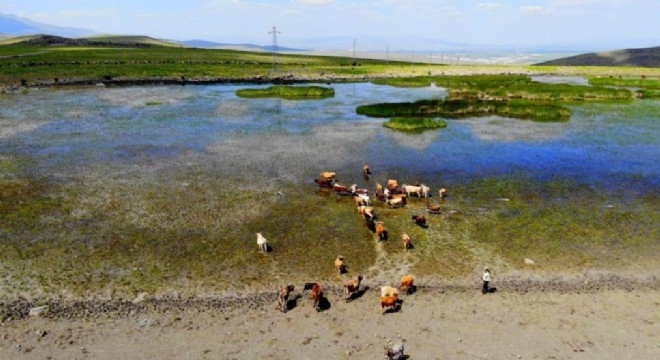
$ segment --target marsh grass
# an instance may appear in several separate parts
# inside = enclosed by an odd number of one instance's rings
[[[293,100],[316,99],[330,98],[335,96],[334,88],[329,88],[317,86],[272,86],[264,89],[241,89],[236,91],[236,96],[247,98],[258,98],[279,97],[284,99]]]
[[[537,103],[529,101],[516,100],[508,101],[464,100],[453,100],[423,100],[414,102],[398,103],[384,103],[359,106],[356,110],[357,114],[375,117],[402,117],[439,116],[449,118],[459,118],[475,116],[497,115],[507,117],[525,119],[536,121],[567,121],[570,117],[570,110],[563,106],[546,103]]]
[[[472,75],[470,76],[430,76],[378,79],[373,82],[377,84],[405,87],[422,87],[435,85],[447,88],[449,93],[445,100],[424,100],[411,103],[384,103],[360,106],[356,110],[358,114],[377,117],[428,116],[439,116],[453,118],[492,115],[538,121],[567,121],[571,117],[570,109],[560,104],[590,100],[632,100],[632,94],[629,90],[603,87],[544,83],[532,81],[531,77],[524,75]]]
[[[448,127],[445,121],[431,118],[417,118],[393,117],[395,118],[390,118],[387,122],[383,123],[384,127],[396,130],[410,132],[421,132],[425,130],[444,128]]]
[[[639,90],[636,92],[641,98],[646,99],[660,99],[660,89],[645,89],[643,90]]]
[[[596,86],[605,86],[628,87],[632,87],[648,89],[660,90],[660,79],[656,78],[637,77],[633,78],[627,77],[589,77],[589,84]]]
[[[20,178],[0,181],[1,262],[8,273],[0,282],[5,294],[72,294],[76,296],[103,294],[129,298],[142,291],[161,293],[172,291],[179,293],[239,291],[251,288],[273,288],[288,282],[320,281],[333,284],[343,281],[336,273],[332,264],[338,254],[346,257],[350,274],[367,273],[372,281],[397,281],[393,274],[409,272],[436,279],[461,278],[483,265],[498,262],[504,268],[522,268],[522,258],[531,257],[545,270],[626,267],[657,252],[658,222],[657,196],[651,195],[635,199],[617,198],[590,187],[557,180],[544,183],[517,176],[482,179],[455,185],[441,215],[426,215],[430,226],[423,230],[410,220],[412,214],[425,214],[424,199],[412,199],[406,208],[388,209],[383,203],[376,203],[376,214],[388,227],[389,240],[379,242],[361,220],[350,197],[340,197],[310,185],[284,184],[276,188],[284,195],[278,195],[274,188],[250,186],[231,178],[218,179],[212,172],[196,171],[187,175],[156,177],[154,181],[87,184],[60,186],[43,179]],[[257,250],[255,232],[263,232],[274,251],[265,255]],[[404,231],[412,237],[415,248],[407,251],[402,248],[401,235]],[[497,197],[508,197],[510,202],[497,202]]]

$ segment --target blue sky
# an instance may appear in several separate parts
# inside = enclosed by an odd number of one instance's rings
[[[526,0],[504,1],[414,0],[272,0],[59,0],[55,1],[33,0],[0,0],[0,12],[13,14],[54,25],[92,29],[103,33],[124,34],[141,34],[177,40],[202,39],[223,42],[250,42],[267,45],[271,39],[268,32],[274,25],[281,31],[279,42],[283,45],[295,43],[297,39],[344,36],[358,39],[368,36],[377,36],[383,38],[425,38],[471,44],[494,44],[553,45],[581,43],[636,42],[643,40],[651,43],[660,39],[660,0]]]

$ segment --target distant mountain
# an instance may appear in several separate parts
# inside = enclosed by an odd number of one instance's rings
[[[51,46],[74,46],[78,47],[91,46],[134,47],[185,47],[179,43],[156,39],[145,36],[130,36],[102,35],[84,38],[70,38],[51,35],[38,34],[36,35],[28,35],[9,38],[1,41],[1,44],[6,45]]]
[[[97,33],[91,30],[69,27],[62,27],[38,22],[23,18],[13,15],[0,13],[0,33],[3,33],[8,36],[16,36],[36,34],[47,34],[65,37],[80,37],[95,34]]]
[[[267,51],[269,52],[273,50],[272,44],[268,46],[264,46],[248,43],[221,43],[203,40],[188,40],[181,43],[188,46],[197,48],[218,49],[236,49],[240,50],[261,51]],[[278,45],[277,49],[282,52],[291,51],[303,51],[303,49],[297,49],[279,46]]]
[[[583,54],[539,63],[534,65],[567,66],[624,66],[647,67],[660,67],[660,47],[653,47],[649,48],[629,49]]]

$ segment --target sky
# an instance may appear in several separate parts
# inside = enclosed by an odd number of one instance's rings
[[[272,43],[270,32],[273,26],[277,26],[279,46],[293,45],[301,39],[335,37],[365,38],[370,37],[406,39],[419,38],[440,40],[454,43],[499,45],[510,44],[533,45],[567,45],[581,43],[615,43],[636,45],[642,41],[647,46],[660,46],[660,0],[516,0],[510,1],[430,0],[194,0],[0,0],[0,12],[60,26],[83,28],[109,34],[137,34],[175,40],[201,39],[229,43],[249,42],[264,45]]]

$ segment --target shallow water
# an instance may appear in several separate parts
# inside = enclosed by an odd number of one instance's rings
[[[35,166],[24,170],[38,176],[59,176],[65,178],[82,174],[91,166],[142,166],[168,160],[174,164],[194,158],[200,163],[214,164],[221,174],[285,177],[294,181],[308,181],[322,170],[334,170],[343,176],[342,182],[357,182],[362,164],[369,163],[378,181],[393,177],[403,182],[419,181],[438,186],[480,177],[519,174],[542,180],[560,178],[610,189],[657,190],[660,180],[660,101],[637,101],[622,104],[600,103],[570,105],[573,115],[568,123],[542,123],[491,116],[448,121],[448,128],[408,135],[381,127],[384,119],[366,118],[355,113],[356,106],[379,102],[407,101],[444,97],[444,90],[437,88],[407,89],[362,83],[333,85],[337,95],[329,100],[293,101],[277,99],[242,99],[235,96],[235,90],[253,85],[176,86],[42,90],[0,99],[0,152],[5,157],[31,160]]]

